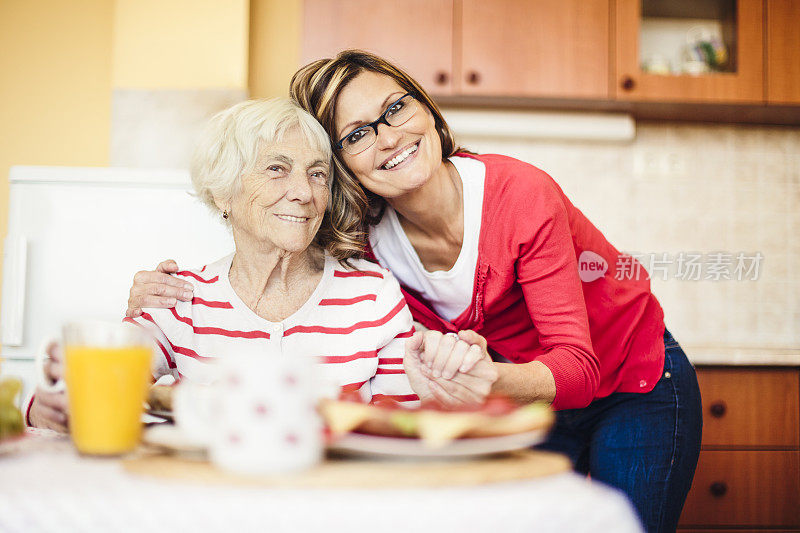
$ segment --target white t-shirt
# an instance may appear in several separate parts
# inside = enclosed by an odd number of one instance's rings
[[[403,230],[395,211],[388,206],[380,223],[370,230],[370,244],[376,257],[383,266],[389,269],[402,284],[420,293],[440,316],[448,320],[453,320],[465,311],[471,303],[477,262],[486,166],[480,161],[463,157],[451,157],[452,162],[461,178],[463,186],[464,232],[462,247],[456,262],[450,270],[429,272],[425,269]]]

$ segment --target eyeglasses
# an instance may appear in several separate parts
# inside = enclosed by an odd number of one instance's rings
[[[418,106],[413,96],[407,93],[387,107],[387,108],[377,120],[359,127],[348,134],[337,142],[336,148],[345,151],[352,156],[362,152],[372,146],[376,141],[378,134],[378,126],[382,123],[392,127],[396,127],[405,123],[416,113]]]

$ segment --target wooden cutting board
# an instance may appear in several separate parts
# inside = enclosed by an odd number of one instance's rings
[[[571,470],[571,464],[565,455],[541,451],[526,450],[474,459],[450,460],[400,461],[330,457],[314,468],[300,473],[252,477],[228,473],[218,469],[208,462],[193,461],[170,455],[144,455],[123,461],[124,468],[134,474],[196,483],[287,488],[396,488],[453,486],[474,485],[537,478]]]

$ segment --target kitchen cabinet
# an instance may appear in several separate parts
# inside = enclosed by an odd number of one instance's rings
[[[734,103],[762,103],[764,99],[764,63],[763,0],[676,0],[669,2],[650,0],[616,0],[615,60],[614,95],[618,100],[672,102]],[[690,35],[698,27],[700,36],[705,30],[702,26],[716,23],[722,40],[727,46],[728,59],[721,71],[689,74],[684,72],[704,65],[690,64],[693,46]],[[663,40],[670,27],[677,28],[685,27],[685,57],[670,62],[665,58],[648,57],[643,48],[646,42]],[[647,63],[658,63],[647,68]]]
[[[474,95],[563,98],[608,98],[609,46],[609,0],[465,0],[412,0],[399,3],[385,1],[368,3],[351,0],[306,0],[303,39],[303,62],[333,55],[344,48],[362,48],[394,60],[403,67],[434,95]]]
[[[795,27],[800,17],[800,0],[470,0],[408,0],[403,2],[344,0],[305,0],[302,45],[302,63],[331,56],[346,48],[363,48],[398,62],[442,104],[460,106],[491,106],[626,112],[643,119],[800,124],[800,34]]]
[[[700,367],[697,371],[702,397],[704,422],[702,445],[697,471],[681,517],[680,525],[682,532],[696,526],[708,532],[710,528],[793,528],[800,527],[800,372],[797,368],[733,367]]]
[[[448,95],[453,93],[453,29],[454,5],[453,0],[405,0],[401,2],[350,0],[306,0],[304,7],[302,65],[317,59],[332,57],[342,49],[355,48],[371,51],[400,65],[434,95]]]
[[[800,104],[800,32],[796,29],[800,20],[800,3],[796,0],[766,0],[767,54],[767,99],[769,103],[778,104]]]
[[[482,0],[462,0],[461,5],[457,49],[461,59],[459,90],[461,94],[472,95],[607,99],[609,95],[608,79],[609,67],[609,0],[496,0],[489,2]]]

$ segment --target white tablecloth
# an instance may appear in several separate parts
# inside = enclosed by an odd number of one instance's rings
[[[36,444],[16,453],[0,455],[0,532],[118,532],[163,531],[195,533],[201,531],[246,531],[293,532],[316,531],[353,533],[358,531],[395,532],[430,531],[440,533],[450,532],[493,531],[508,533],[519,531],[637,532],[641,530],[632,508],[623,495],[607,487],[570,473],[531,480],[455,488],[358,490],[350,489],[284,489],[205,486],[134,476],[125,472],[119,460],[81,458],[64,437],[55,438],[42,433],[35,436]]]

